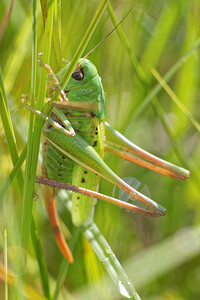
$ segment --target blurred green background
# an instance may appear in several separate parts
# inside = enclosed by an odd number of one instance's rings
[[[114,171],[122,177],[133,177],[138,179],[153,199],[167,208],[167,216],[155,220],[127,212],[109,204],[98,201],[95,210],[95,221],[130,277],[142,299],[200,299],[200,224],[200,177],[199,173],[200,161],[199,157],[200,147],[199,131],[186,116],[183,108],[178,107],[162,88],[155,98],[150,95],[158,82],[152,73],[152,69],[157,70],[163,78],[179,62],[181,63],[167,83],[196,120],[200,120],[200,106],[199,102],[200,80],[199,48],[200,44],[200,0],[187,1],[183,0],[140,0],[121,26],[129,45],[125,47],[116,30],[89,58],[95,64],[102,79],[107,101],[106,120],[129,139],[146,150],[164,159],[191,170],[191,178],[185,181],[178,181],[161,175],[124,161],[109,154],[105,154],[105,160]],[[2,25],[2,21],[9,4],[5,0],[0,0],[0,18],[1,22],[0,43],[0,61],[8,104],[16,137],[17,144],[20,154],[26,144],[29,114],[20,102],[22,94],[30,94],[31,64],[31,6],[30,1],[21,0],[15,1],[11,15],[4,29]],[[86,239],[80,236],[76,245],[74,253],[75,263],[69,268],[64,287],[58,299],[122,299],[111,281],[104,281],[105,272]],[[61,57],[70,60],[78,46],[100,1],[72,1],[62,1]],[[8,240],[9,268],[13,269],[13,259],[20,230],[21,197],[15,180],[1,203],[0,212],[0,235],[1,263],[4,258],[3,252],[4,246],[3,232],[6,228]],[[41,195],[41,188],[38,184],[34,189],[39,196],[33,204],[33,211],[44,253],[44,259],[47,266],[50,283],[50,290],[54,288],[62,258],[54,240]],[[4,184],[13,167],[3,126],[0,119],[0,137],[1,141],[0,154],[0,181]],[[27,269],[23,272],[26,276],[25,282],[42,294],[40,276],[33,248],[30,241]],[[114,27],[109,13],[106,9],[87,47],[85,54],[95,46]],[[132,1],[111,1],[118,21],[124,16],[132,5]],[[58,208],[62,221],[73,232],[70,215],[59,202]],[[38,3],[38,52],[42,52],[42,23],[41,10]],[[101,179],[100,192],[112,196],[113,185]],[[56,74],[60,68],[55,57],[54,47],[52,45],[51,66]],[[0,286],[0,298],[4,297],[4,282]],[[8,290],[11,294],[13,284]],[[38,175],[41,168],[38,164]]]

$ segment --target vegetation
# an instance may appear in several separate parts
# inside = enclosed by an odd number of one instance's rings
[[[110,154],[105,154],[105,160],[114,171],[122,177],[136,178],[141,184],[140,190],[167,208],[167,216],[154,219],[130,213],[112,205],[98,201],[95,207],[95,222],[111,246],[142,299],[156,300],[161,299],[199,299],[200,257],[199,195],[200,191],[199,157],[200,145],[200,119],[199,100],[200,78],[199,69],[200,25],[198,12],[200,8],[199,1],[171,0],[140,0],[120,26],[88,58],[95,64],[102,79],[107,101],[106,120],[129,139],[146,150],[160,157],[190,170],[191,178],[185,181],[178,181],[158,174],[127,162]],[[69,266],[60,254],[54,239],[42,198],[42,188],[39,184],[34,185],[36,172],[40,175],[41,152],[37,163],[42,121],[34,118],[21,103],[22,94],[29,95],[32,106],[37,98],[37,108],[43,108],[46,85],[48,78],[46,70],[37,64],[38,53],[43,52],[42,59],[51,66],[56,74],[63,64],[62,58],[71,61],[75,53],[86,54],[104,38],[129,10],[133,2],[116,0],[110,2],[99,19],[92,35],[84,51],[83,38],[98,7],[97,1],[58,1],[58,10],[54,11],[52,5],[45,6],[46,0],[38,2],[35,16],[30,2],[20,0],[15,2],[11,1],[11,14],[7,14],[10,5],[6,1],[0,0],[0,60],[1,66],[0,89],[0,136],[1,140],[0,155],[0,179],[2,183],[0,189],[0,247],[1,255],[0,276],[0,299],[123,299],[96,256],[89,242],[71,223],[70,213],[66,209],[61,192],[58,207],[62,228],[73,249],[75,263]],[[101,179],[99,191],[110,196],[113,192],[113,185]],[[27,163],[25,169],[25,163],[19,168],[26,158]],[[53,38],[51,43],[51,28],[53,33]],[[46,33],[43,27],[46,22]],[[52,14],[54,23],[52,28]],[[45,12],[47,6],[47,19]]]

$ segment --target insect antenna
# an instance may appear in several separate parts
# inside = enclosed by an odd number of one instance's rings
[[[120,21],[106,36],[92,49],[85,55],[83,60],[87,59],[89,55],[90,56],[96,49],[96,48],[102,44],[116,29],[125,19],[128,16],[135,6],[138,0],[136,0],[129,10],[128,11]]]

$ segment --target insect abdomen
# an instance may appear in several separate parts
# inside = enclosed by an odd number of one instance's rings
[[[86,116],[82,120],[84,124],[79,125],[79,134],[92,146],[101,157],[103,157],[103,153],[104,145],[103,147],[104,127],[104,123],[95,116],[88,115],[88,117]],[[76,226],[80,226],[87,223],[89,224],[91,221],[93,216],[94,198],[79,194],[73,193],[72,198],[72,218],[73,222]],[[97,191],[99,182],[99,175],[98,175],[79,164],[75,163],[73,169],[72,184],[78,186],[86,188],[92,190]]]
[[[56,132],[55,128],[46,126],[44,129],[44,133],[48,140],[44,149],[44,170],[48,178],[82,187],[96,191],[98,188],[99,180],[99,176],[82,165],[81,164],[81,150],[79,155],[80,163],[77,163],[67,156],[68,151],[65,145],[67,143],[71,152],[76,151],[73,144],[75,137],[66,136],[62,133],[62,142],[57,133]],[[103,143],[104,135],[104,122],[99,120],[93,113],[81,113],[73,112],[73,114],[67,113],[67,117],[78,135],[82,137],[89,145],[93,147],[98,154],[103,158],[103,151],[104,147]],[[80,226],[89,222],[93,206],[94,206],[94,198],[79,194],[73,193],[72,196],[72,216],[73,222],[76,226]],[[54,142],[65,150],[65,154],[52,144]]]
[[[47,142],[47,146],[46,147],[44,160],[46,172],[47,172],[47,176],[49,179],[53,179],[64,183],[71,183],[72,175],[73,168],[74,162],[60,151],[54,147],[51,143]]]

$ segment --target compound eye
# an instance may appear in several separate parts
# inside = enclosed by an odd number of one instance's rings
[[[84,79],[84,72],[82,67],[80,70],[73,73],[72,75],[73,79],[77,80],[75,81],[80,81]]]

